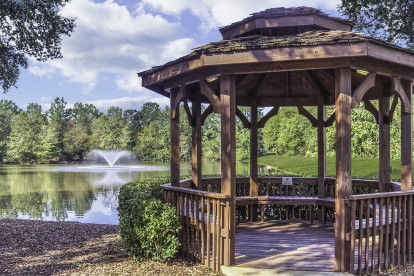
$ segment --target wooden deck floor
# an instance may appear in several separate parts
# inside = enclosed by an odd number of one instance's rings
[[[237,226],[236,233],[236,267],[243,267],[282,270],[334,271],[334,229],[332,225],[309,224],[308,222],[289,222],[275,221],[273,222],[264,222],[242,223]]]

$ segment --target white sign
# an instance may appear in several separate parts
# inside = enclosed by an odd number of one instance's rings
[[[282,185],[292,185],[292,177],[282,177]]]

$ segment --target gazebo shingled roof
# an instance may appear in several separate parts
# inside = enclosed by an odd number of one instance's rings
[[[213,42],[194,48],[192,53],[160,66],[156,66],[151,69],[139,73],[140,78],[141,77],[148,75],[178,62],[190,59],[196,56],[233,52],[252,50],[274,48],[297,47],[310,46],[329,45],[346,44],[362,42],[371,42],[380,45],[399,50],[413,54],[413,51],[393,44],[388,43],[380,39],[368,36],[361,33],[348,31],[328,30],[319,30],[317,31],[310,31],[293,35],[277,36],[266,36],[256,35],[244,37],[233,38],[217,42]]]
[[[327,15],[319,10],[306,7],[269,9],[220,29],[224,39],[196,48],[190,54],[165,64],[139,73],[143,86],[169,98],[171,105],[171,184],[164,186],[167,201],[175,205],[186,229],[181,238],[183,252],[218,270],[220,265],[233,265],[235,261],[236,206],[248,206],[249,220],[256,221],[261,206],[261,220],[265,217],[264,206],[299,206],[306,209],[312,222],[315,207],[319,223],[326,223],[328,210],[333,210],[335,223],[335,270],[361,273],[369,269],[376,270],[413,261],[414,253],[414,192],[412,188],[412,85],[414,78],[414,52],[356,32],[352,32],[352,22]],[[282,178],[258,177],[257,146],[258,131],[283,106],[293,106],[317,128],[318,144],[318,178],[295,178],[289,183],[301,186],[301,191],[313,191],[297,197],[269,194],[269,186],[288,192],[290,187],[282,187]],[[351,109],[359,107],[362,101],[375,118],[379,129],[379,173],[377,181],[356,180],[351,178]],[[201,178],[201,128],[207,116],[213,112],[221,115],[221,178]],[[192,132],[192,179],[180,180],[180,124],[178,106],[183,103]],[[397,185],[390,180],[390,124],[399,101],[401,105],[401,183]],[[236,135],[236,115],[242,122],[244,127],[250,129],[250,177],[237,179],[235,169]],[[326,175],[326,128],[336,122],[336,179],[328,179]],[[258,118],[258,109],[262,106],[273,108],[262,118]],[[249,119],[237,107],[250,106]],[[312,115],[304,106],[317,106],[317,116]],[[335,105],[335,112],[327,116],[325,108],[329,105]],[[201,103],[210,104],[202,111]],[[202,239],[192,245],[197,235]],[[365,240],[365,251],[362,255],[362,244]]]

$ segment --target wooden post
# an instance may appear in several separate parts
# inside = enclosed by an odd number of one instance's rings
[[[250,131],[250,194],[249,192],[250,197],[258,197],[258,136],[258,116],[257,101],[256,97],[251,99],[250,116],[250,122],[251,126]],[[257,215],[258,217],[257,211],[258,205],[250,205],[249,216],[250,221],[257,221]]]
[[[401,166],[401,191],[407,191],[412,189],[412,104],[412,85],[411,81],[401,80],[402,85],[405,92],[410,103],[409,113],[405,113],[402,109],[401,114]]]
[[[351,194],[352,190],[351,165],[351,104],[352,102],[351,69],[336,69],[335,74],[335,97],[336,141],[336,166],[335,217],[335,262],[334,267],[335,271],[345,271],[349,270],[350,257],[349,242],[345,242],[347,213],[344,201]]]
[[[326,129],[325,125],[326,115],[326,108],[324,104],[324,98],[320,97],[318,102],[317,127],[318,151],[318,198],[326,198],[326,187],[325,183],[326,177]],[[318,211],[318,219],[320,223],[325,224],[325,220],[326,214],[325,206],[319,206]]]
[[[192,103],[192,115],[193,119],[192,134],[192,180],[194,184],[197,189],[202,189],[202,171],[201,156],[202,158],[201,149],[201,93],[199,92],[195,94],[195,98]]]
[[[379,101],[379,116],[378,120],[379,126],[379,185],[379,192],[385,192],[390,190],[390,175],[391,171],[390,162],[390,126],[391,122],[389,122],[390,104],[389,89],[381,91]]]
[[[221,119],[221,193],[231,195],[229,213],[229,243],[225,245],[224,256],[224,265],[233,265],[235,261],[235,231],[236,227],[235,214],[236,176],[236,172],[235,168],[236,164],[236,131],[235,124],[236,108],[235,75],[221,75],[220,80]]]
[[[170,104],[171,109],[170,126],[170,155],[171,177],[171,186],[179,186],[180,180],[180,155],[179,148],[180,140],[179,142],[180,136],[179,111],[176,112],[175,118],[173,118],[173,105],[179,91],[179,87],[171,89]]]

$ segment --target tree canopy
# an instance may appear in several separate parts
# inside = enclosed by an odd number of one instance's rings
[[[2,0],[0,3],[0,84],[5,94],[11,87],[15,87],[20,73],[20,67],[27,68],[28,62],[28,56],[33,57],[39,61],[45,61],[49,59],[56,59],[62,57],[61,50],[61,35],[70,35],[75,26],[74,18],[64,17],[59,12],[61,8],[67,4],[70,0]]]
[[[385,40],[385,41],[414,49],[414,2],[410,0],[342,0],[339,10],[347,17],[355,22],[355,29],[365,33]]]

